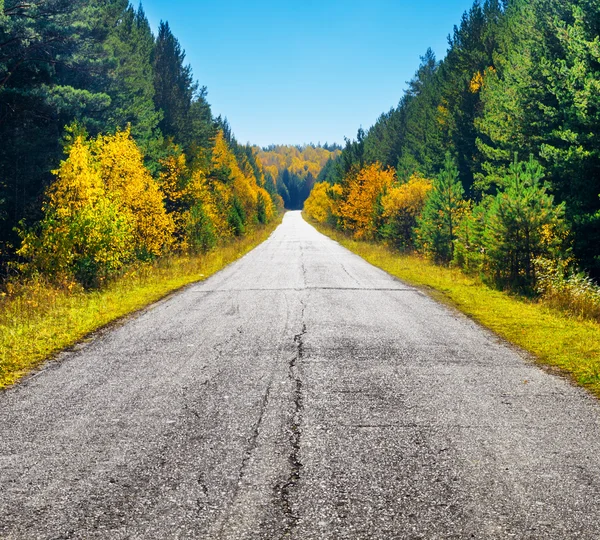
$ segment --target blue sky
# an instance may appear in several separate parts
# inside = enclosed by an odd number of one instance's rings
[[[366,129],[374,123],[379,115],[397,104],[428,46],[441,58],[447,51],[447,37],[464,12],[472,6],[472,0],[330,0],[313,1],[225,0],[143,0],[143,6],[155,32],[160,20],[168,20],[174,33],[185,49],[196,79],[209,90],[208,99],[215,115],[227,115],[238,141],[261,145],[342,142],[344,137],[353,138],[360,126]]]

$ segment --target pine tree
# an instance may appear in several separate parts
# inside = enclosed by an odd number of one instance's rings
[[[186,146],[190,143],[189,136],[190,127],[188,122],[194,96],[197,90],[197,86],[194,82],[190,65],[184,65],[186,55],[179,42],[172,33],[168,23],[161,21],[156,41],[153,58],[155,95],[154,97],[156,108],[162,111],[163,117],[159,125],[162,132],[166,137],[173,137],[175,141]]]
[[[64,127],[75,119],[85,121],[110,105],[110,97],[100,89],[96,81],[102,77],[95,68],[99,60],[99,50],[95,43],[89,16],[90,12],[84,0],[47,0],[43,2],[24,2],[17,0],[6,0],[0,3],[0,141],[0,164],[3,207],[0,205],[0,254],[18,243],[13,229],[21,219],[27,218],[30,222],[40,218],[38,201],[45,187],[52,179],[51,170],[57,167],[62,154],[61,137]]]
[[[464,212],[464,189],[459,179],[459,174],[454,160],[448,152],[445,158],[443,170],[435,177],[432,188],[426,201],[422,212],[418,220],[417,239],[417,244],[437,262],[448,263],[454,258],[454,243],[457,237],[457,230],[458,224]]]
[[[528,162],[519,162],[516,155],[510,167],[502,189],[494,198],[488,210],[484,235],[484,247],[493,274],[498,282],[510,284],[513,288],[530,289],[535,282],[534,259],[541,256],[553,259],[559,255],[565,228],[564,219],[564,204],[555,205],[553,196],[548,193],[548,185],[543,183],[544,171],[540,164],[531,157]]]
[[[133,136],[142,149],[148,151],[158,136],[157,130],[160,116],[154,105],[154,93],[152,57],[154,41],[148,21],[142,8],[136,12],[129,4],[127,0],[119,0],[110,11],[103,11],[107,28],[107,36],[104,42],[104,47],[110,62],[110,67],[107,92],[111,97],[111,104],[102,130],[112,131],[116,129],[124,129],[129,125]]]

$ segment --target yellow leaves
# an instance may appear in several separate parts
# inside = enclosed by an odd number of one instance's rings
[[[377,200],[384,190],[390,187],[395,182],[395,172],[391,169],[383,170],[381,165],[377,163],[365,167],[357,172],[351,172],[346,180],[347,186],[345,193],[345,199],[341,201],[337,209],[338,214],[344,228],[353,232],[356,238],[371,238],[376,230],[374,219],[374,207]]]
[[[278,167],[275,165],[271,165],[267,166],[264,166],[264,170],[265,172],[270,174],[272,178],[276,179],[278,175]]]
[[[489,66],[482,74],[479,70],[474,74],[469,84],[469,91],[474,94],[480,92],[486,85],[486,80],[490,77],[496,75],[496,71],[493,66]]]
[[[474,94],[479,92],[483,85],[484,81],[483,74],[482,76],[481,72],[477,71],[473,76],[469,84],[469,91]]]
[[[31,232],[23,234],[23,241],[18,254],[28,259],[39,269],[58,277],[65,273],[76,272],[88,283],[119,268],[130,257],[132,250],[132,222],[109,197],[98,162],[89,144],[80,136],[73,141],[68,158],[62,162],[60,168],[54,172],[58,179],[47,190],[47,201],[43,208],[45,215],[38,234]]]
[[[205,172],[201,170],[195,170],[192,174],[190,181],[187,187],[187,199],[192,206],[199,204],[201,205],[205,214],[214,226],[216,233],[219,238],[228,238],[230,234],[225,215],[224,209],[229,203],[230,195],[229,197],[230,190],[222,184],[218,183],[211,184]]]
[[[293,146],[287,146],[279,145],[267,150],[258,150],[257,155],[262,163],[265,172],[269,174],[276,180],[286,168],[292,176],[294,175],[304,179],[310,174],[316,179],[329,160],[337,157],[342,152],[339,150],[332,151],[319,147],[307,146],[300,148]]]
[[[431,181],[414,174],[406,184],[390,187],[382,198],[383,216],[389,218],[399,214],[403,214],[412,217],[417,217],[423,208],[429,192],[432,188]]]
[[[71,148],[68,159],[62,162],[60,167],[57,171],[53,171],[57,178],[48,191],[48,199],[44,209],[51,208],[63,217],[67,217],[102,196],[104,192],[104,188],[98,167],[88,146],[80,135],[75,140]]]
[[[165,211],[162,194],[157,184],[144,166],[142,156],[128,130],[111,136],[101,136],[89,143],[79,135],[71,145],[68,157],[55,172],[57,179],[48,190],[43,219],[37,232],[24,233],[20,254],[29,259],[34,267],[55,278],[68,274],[76,277],[79,282],[87,286],[98,284],[136,256],[159,255],[170,243],[174,224]]]
[[[171,244],[174,227],[173,219],[166,213],[163,201],[163,196],[158,185],[144,165],[142,154],[128,131],[118,132],[113,136],[101,136],[95,142],[95,149],[102,179],[111,198],[120,205],[123,211],[130,215],[135,226],[135,238],[136,250],[143,256],[158,256]]]
[[[215,138],[211,163],[211,169],[225,172],[228,176],[228,180],[233,180],[235,177],[243,175],[235,157],[228,145],[222,130],[220,130],[217,134]]]
[[[304,205],[304,210],[309,217],[321,223],[326,222],[332,214],[333,210],[333,202],[328,194],[328,190],[330,187],[326,182],[315,184],[311,192]]]
[[[184,154],[174,145],[169,150],[170,154],[163,160],[158,182],[154,179],[144,164],[143,156],[128,130],[86,141],[82,136],[76,137],[69,148],[69,154],[55,173],[57,179],[48,190],[43,208],[45,216],[36,231],[21,231],[22,244],[18,254],[30,262],[23,265],[24,269],[38,270],[54,279],[75,279],[85,286],[97,285],[137,258],[142,260],[159,256],[172,247],[176,233],[179,251],[212,249],[218,240],[241,234],[256,223],[267,223],[277,211],[269,194],[264,188],[264,177],[260,164],[256,171],[248,153],[237,158],[220,131],[217,135],[209,166],[203,154],[188,165]]]
[[[259,164],[259,178],[257,178],[253,169],[246,156],[237,158],[229,147],[222,131],[219,131],[215,139],[210,173],[211,185],[211,193],[214,203],[210,203],[217,211],[213,217],[216,228],[220,236],[229,238],[233,233],[230,224],[230,215],[234,200],[238,202],[241,206],[246,222],[251,223],[266,218],[271,219],[275,211],[271,197],[263,187],[264,183],[264,176],[262,172],[263,165]],[[259,204],[259,193],[263,200]]]
[[[186,187],[183,181],[184,177],[187,173],[186,155],[179,152],[169,156],[160,162],[163,168],[159,176],[160,187],[167,200],[177,204],[186,196]]]
[[[258,188],[257,203],[258,205],[262,199],[264,206],[265,218],[267,223],[271,221],[275,215],[276,209],[274,204],[269,193],[263,187]]]
[[[445,127],[449,124],[450,116],[450,112],[448,108],[445,104],[440,104],[437,108],[437,121],[440,126]]]

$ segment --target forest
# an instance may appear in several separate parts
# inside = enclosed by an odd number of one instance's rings
[[[205,88],[195,80],[184,51],[167,23],[162,21],[155,37],[141,5],[137,10],[126,0],[47,0],[39,2],[0,0],[0,165],[0,265],[3,275],[42,275],[57,281],[75,281],[85,287],[96,287],[135,261],[150,261],[168,253],[202,253],[231,238],[238,237],[273,218],[284,207],[273,179],[265,172],[254,148],[238,144],[226,119],[213,116]]]
[[[589,295],[600,308],[600,291],[593,280],[600,278],[600,4],[594,0],[488,0],[475,2],[449,37],[448,53],[441,61],[428,49],[397,106],[382,114],[370,130],[359,130],[355,140],[347,140],[342,153],[323,170],[304,208],[309,216],[363,239],[384,242],[401,251],[418,252],[439,263],[459,267],[497,287],[528,294],[566,295],[574,302],[579,294]]]
[[[330,145],[326,143],[322,145],[315,145],[311,144],[299,146],[274,145],[261,149],[257,149],[257,155],[270,177],[275,179],[278,194],[282,197],[286,208],[293,210],[298,210],[302,208],[323,168],[327,167],[329,163],[334,161],[341,153],[341,147],[336,144]]]

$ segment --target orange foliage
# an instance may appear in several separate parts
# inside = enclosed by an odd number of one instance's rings
[[[365,167],[359,171],[352,171],[345,180],[344,195],[337,208],[336,212],[344,229],[353,232],[355,238],[372,238],[376,231],[375,216],[375,204],[380,195],[395,182],[395,172],[391,169],[382,169],[381,165],[377,163]]]

